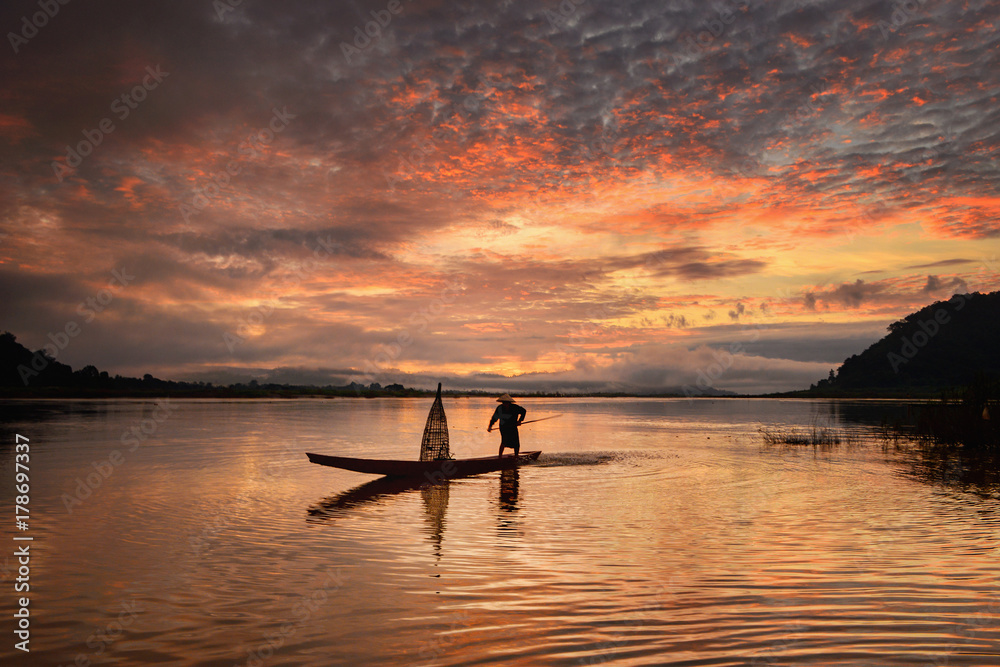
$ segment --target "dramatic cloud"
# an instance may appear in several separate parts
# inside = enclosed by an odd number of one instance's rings
[[[34,0],[15,0],[0,8],[4,34],[0,182],[0,325],[34,348],[75,320],[82,331],[59,355],[67,363],[176,378],[248,377],[407,380],[431,387],[440,376],[466,387],[654,388],[692,384],[728,342],[717,340],[720,325],[783,332],[781,338],[745,341],[716,386],[741,391],[797,388],[823,376],[833,362],[903,315],[953,291],[998,289],[1000,54],[996,47],[997,3],[757,0],[470,4],[439,0],[351,2],[177,1],[68,3],[42,21]],[[136,276],[94,308],[116,271]]]
[[[931,295],[935,295],[939,294],[943,291],[948,291],[949,295],[955,293],[965,293],[969,290],[965,280],[955,277],[948,281],[942,281],[937,275],[928,275],[926,284],[922,291]]]

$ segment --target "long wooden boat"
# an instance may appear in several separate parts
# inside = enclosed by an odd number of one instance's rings
[[[431,482],[513,468],[535,460],[540,456],[540,451],[522,452],[516,457],[511,454],[500,456],[460,459],[445,459],[424,461],[352,458],[309,453],[305,453],[312,463],[344,469],[356,472],[396,477],[422,477]]]
[[[524,452],[518,455],[461,459],[453,459],[450,454],[447,421],[442,402],[442,386],[440,382],[426,422],[421,444],[420,460],[365,459],[306,453],[310,461],[314,463],[364,473],[400,478],[409,478],[438,483],[448,479],[513,468],[537,459],[541,451]]]

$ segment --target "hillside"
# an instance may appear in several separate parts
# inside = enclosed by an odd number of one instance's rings
[[[239,383],[226,386],[216,386],[203,382],[179,382],[159,379],[147,374],[140,378],[111,375],[90,365],[75,371],[68,365],[60,363],[44,349],[33,352],[19,343],[13,334],[6,332],[0,334],[0,397],[98,397],[167,395],[182,397],[237,397],[244,398],[314,396],[397,396],[422,395],[426,393],[396,384],[382,387],[376,383],[366,386],[354,383],[344,387],[324,387],[260,384],[255,380],[245,384]]]
[[[957,294],[947,301],[936,302],[889,325],[887,335],[859,354],[846,359],[833,377],[821,381],[811,387],[807,395],[902,395],[935,394],[942,390],[968,386],[980,375],[1000,378],[1000,292],[986,293]]]
[[[75,371],[69,366],[59,362],[44,349],[33,352],[19,343],[13,334],[6,332],[0,334],[0,396],[40,396],[141,394],[161,392],[165,390],[180,391],[191,391],[203,389],[205,385],[171,382],[160,380],[148,374],[141,379],[117,375],[111,376],[91,365]]]

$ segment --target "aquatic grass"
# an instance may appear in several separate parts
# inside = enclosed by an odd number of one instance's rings
[[[859,438],[844,431],[835,428],[813,425],[810,430],[792,429],[783,429],[762,427],[757,430],[761,435],[765,444],[772,446],[780,445],[799,446],[830,447],[842,445],[853,446],[859,443]]]

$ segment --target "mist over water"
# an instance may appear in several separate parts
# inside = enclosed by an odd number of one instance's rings
[[[307,463],[304,451],[373,458],[416,458],[430,399],[320,399],[280,401],[174,400],[168,417],[150,400],[12,401],[2,405],[2,479],[13,480],[15,432],[31,440],[32,632],[30,657],[14,650],[11,636],[0,648],[4,664],[69,665],[82,656],[93,664],[306,665],[359,664],[1000,665],[1000,488],[962,462],[929,460],[913,452],[885,449],[870,434],[883,415],[905,413],[905,405],[888,402],[642,399],[524,399],[529,419],[562,413],[561,417],[522,428],[522,450],[543,450],[536,464],[433,486],[386,480]],[[495,404],[489,399],[444,397],[454,454],[460,457],[495,455],[500,436],[484,431]],[[850,445],[829,448],[764,446],[758,429],[818,427],[853,434]],[[0,485],[4,507],[13,507],[13,482]],[[107,468],[115,450],[123,461]]]

